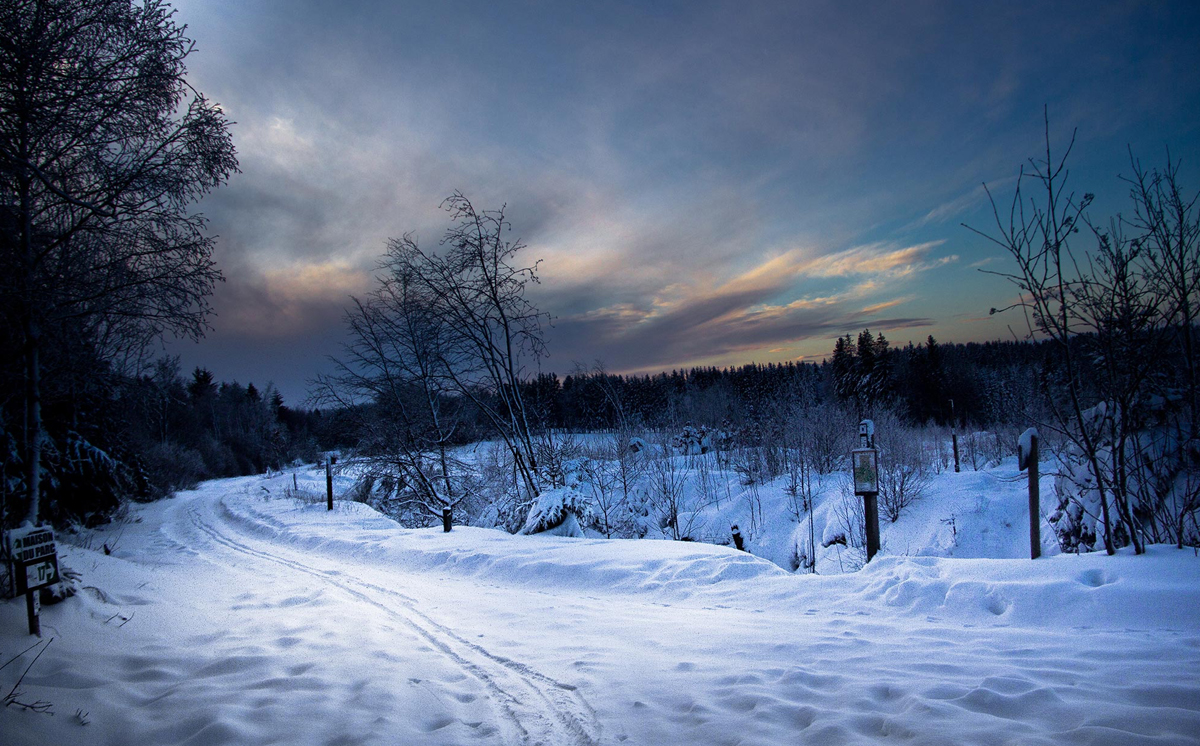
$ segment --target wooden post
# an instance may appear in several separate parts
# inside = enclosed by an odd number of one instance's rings
[[[40,624],[40,590],[31,590],[26,592],[27,610],[29,634],[41,637]]]
[[[954,400],[950,399],[952,439],[955,473],[960,473],[960,454],[958,444],[957,431],[956,433],[957,425],[955,413]]]
[[[328,510],[333,511],[333,497],[332,474],[332,457],[328,456],[326,462],[327,499]]]
[[[731,529],[732,537],[736,548],[740,551],[745,551],[744,544],[744,539],[737,524],[732,524]]]
[[[1038,453],[1038,439],[1036,433],[1029,439],[1031,444],[1028,465],[1028,475],[1030,538],[1031,559],[1036,559],[1041,555],[1040,542],[1040,495]]]
[[[294,492],[298,492],[298,487],[297,476],[295,472],[293,472],[293,488]]]
[[[443,532],[450,532],[452,527],[452,508],[448,506],[442,508]]]
[[[1040,493],[1039,476],[1038,434],[1036,428],[1028,428],[1020,437],[1018,443],[1018,468],[1028,472],[1030,547],[1031,559],[1037,559],[1041,555],[1040,543]]]
[[[864,508],[866,528],[867,554],[867,562],[870,562],[880,549],[880,534],[877,501],[877,493],[865,493],[864,498]]]
[[[817,574],[816,563],[817,559],[815,545],[815,533],[813,513],[813,509],[814,497],[810,494],[808,498],[810,539],[809,551],[811,554],[811,570],[812,574]]]

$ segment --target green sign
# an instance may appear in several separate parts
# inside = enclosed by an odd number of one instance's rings
[[[877,451],[873,449],[857,449],[852,452],[852,458],[854,489],[856,495],[879,493],[879,488]]]

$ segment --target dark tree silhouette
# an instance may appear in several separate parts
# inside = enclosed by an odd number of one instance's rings
[[[224,112],[186,83],[184,61],[194,48],[169,6],[157,0],[5,0],[0,5],[0,276],[6,300],[3,322],[21,347],[24,371],[22,456],[28,521],[38,521],[43,432],[41,406],[45,336],[67,329],[110,361],[141,350],[150,339],[166,331],[194,337],[203,334],[208,295],[221,276],[211,260],[213,239],[203,233],[204,218],[189,211],[191,204],[238,169]]]

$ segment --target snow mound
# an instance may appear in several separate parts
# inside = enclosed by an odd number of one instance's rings
[[[542,534],[535,537],[508,534],[499,530],[456,526],[450,533],[437,529],[406,529],[362,503],[338,502],[331,514],[322,504],[306,505],[234,493],[221,498],[222,516],[238,530],[303,550],[418,571],[443,572],[524,586],[572,587],[582,592],[613,593],[648,593],[680,601],[716,584],[757,579],[789,580],[790,574],[768,561],[731,548],[691,542],[581,539]]]
[[[719,603],[737,608],[797,608],[826,604],[830,598],[876,612],[1001,625],[1058,626],[1088,625],[1100,619],[1123,628],[1200,629],[1200,564],[1192,554],[1166,546],[1151,547],[1147,555],[1061,555],[1039,559],[969,559],[922,556],[879,556],[858,573],[828,576],[789,573],[767,560],[723,546],[673,541],[576,539],[553,536],[516,536],[492,529],[457,527],[448,534],[439,529],[405,529],[362,503],[339,503],[331,515],[323,505],[301,505],[234,493],[220,500],[225,518],[239,530],[303,550],[409,570],[448,574],[516,586],[568,589],[587,594],[643,594],[662,601]]]

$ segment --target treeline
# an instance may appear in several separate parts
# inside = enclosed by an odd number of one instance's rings
[[[123,499],[152,500],[192,486],[205,479],[246,475],[280,468],[297,460],[316,460],[321,449],[345,443],[345,427],[339,414],[289,407],[271,384],[260,390],[252,383],[220,382],[207,369],[197,368],[187,377],[181,372],[178,358],[161,358],[142,375],[130,376],[115,372],[109,363],[88,354],[85,347],[64,347],[45,380],[42,404],[43,437],[41,452],[44,516],[57,524],[103,522]],[[0,401],[0,446],[5,454],[0,490],[6,527],[17,519],[28,470],[22,460],[20,411],[16,406],[18,383]],[[20,371],[3,364],[0,377],[10,384],[20,382]]]
[[[912,423],[984,427],[1014,423],[1037,413],[1046,360],[1054,351],[1045,343],[1009,341],[942,345],[930,335],[924,343],[893,348],[883,335],[864,330],[855,338],[849,335],[838,339],[830,357],[819,363],[794,362],[755,364],[724,368],[702,367],[643,376],[610,374],[599,364],[560,378],[554,374],[541,374],[527,384],[526,398],[540,422],[549,427],[580,431],[680,426],[687,423],[712,427],[775,418],[787,405],[835,404],[861,418],[885,407]]]
[[[315,461],[323,444],[336,442],[336,419],[316,410],[287,407],[281,394],[270,384],[260,391],[252,382],[244,386],[237,382],[217,382],[212,371],[198,367],[185,379],[175,358],[158,360],[152,373],[127,382],[125,396],[129,399],[123,438],[135,448],[152,479],[153,488],[162,492],[190,486],[204,479],[247,475],[280,469],[297,460]]]

